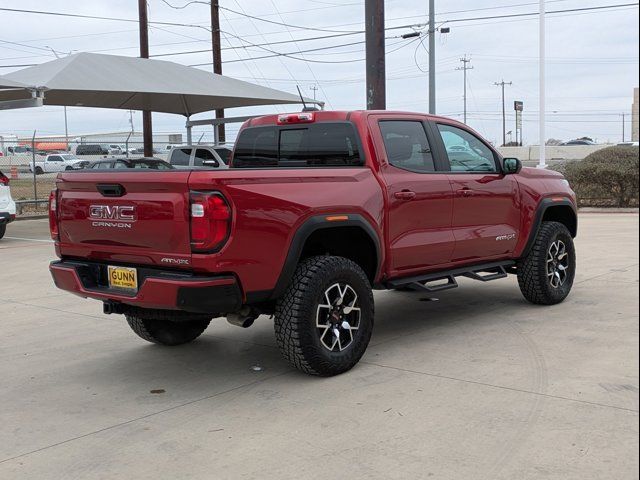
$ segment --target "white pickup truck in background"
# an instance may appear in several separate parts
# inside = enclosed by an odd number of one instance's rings
[[[52,154],[47,156],[42,160],[37,160],[29,162],[29,171],[33,173],[34,169],[36,174],[52,173],[79,169],[80,167],[78,164],[83,160],[70,154]]]
[[[224,169],[228,167],[229,161],[232,151],[229,147],[222,145],[191,145],[187,146],[178,146],[171,149],[167,158],[167,162],[178,169],[182,168],[203,167]]]

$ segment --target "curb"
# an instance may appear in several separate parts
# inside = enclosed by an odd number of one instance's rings
[[[21,216],[17,217],[16,217],[15,221],[39,220],[44,219],[48,219],[48,214],[44,214],[40,215]]]
[[[637,214],[640,212],[639,208],[619,208],[615,207],[609,208],[587,207],[582,207],[584,208],[579,208],[578,213],[594,213],[623,214],[625,213],[630,214]]]

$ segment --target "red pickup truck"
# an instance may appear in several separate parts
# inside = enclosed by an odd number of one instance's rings
[[[133,331],[147,341],[165,345],[180,345],[196,339],[214,318],[225,316],[233,324],[248,328],[261,313],[274,316],[276,341],[288,362],[305,373],[328,376],[346,372],[358,362],[368,345],[374,322],[373,289],[407,289],[432,292],[456,287],[460,275],[485,282],[516,274],[524,298],[536,304],[552,305],[564,301],[572,287],[576,266],[573,238],[577,235],[576,200],[568,183],[559,173],[522,167],[518,159],[502,158],[489,143],[465,125],[446,118],[410,113],[374,111],[334,112],[325,111],[268,116],[246,122],[240,131],[229,170],[112,171],[61,172],[50,200],[50,228],[59,260],[49,266],[56,285],[77,295],[103,301],[105,314],[124,314]]]

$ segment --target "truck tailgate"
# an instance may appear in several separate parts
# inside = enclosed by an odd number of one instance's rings
[[[177,268],[188,268],[191,263],[189,212],[189,171],[128,171],[126,172],[82,172],[61,174],[57,182],[58,192],[58,212],[60,235],[59,249],[62,256],[83,258],[93,260],[154,265]]]

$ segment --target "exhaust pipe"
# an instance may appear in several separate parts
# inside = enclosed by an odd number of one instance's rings
[[[246,306],[236,313],[228,314],[226,318],[228,322],[232,325],[243,328],[248,328],[252,326],[255,321],[260,315],[259,311],[251,307]]]

